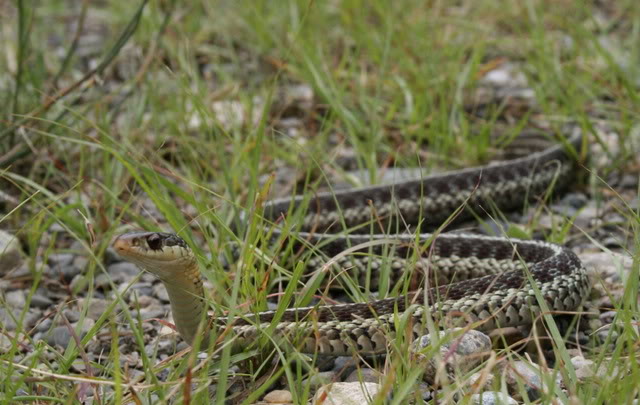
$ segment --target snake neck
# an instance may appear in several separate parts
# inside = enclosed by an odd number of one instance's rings
[[[197,262],[184,269],[174,277],[162,280],[169,296],[174,322],[177,330],[188,345],[193,345],[198,333],[205,334],[201,342],[208,341],[208,330],[206,330],[207,306],[204,299],[204,291],[203,284]],[[199,329],[201,323],[203,323],[203,329]]]

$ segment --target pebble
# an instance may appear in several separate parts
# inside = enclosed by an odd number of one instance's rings
[[[31,269],[30,260],[22,262],[20,266],[11,271],[9,276],[12,278],[17,278],[30,277],[32,274]],[[35,266],[36,271],[42,271],[44,275],[49,270],[48,266],[38,262]]]
[[[109,301],[103,299],[95,298],[90,299],[86,298],[78,301],[78,307],[83,309],[85,305],[88,305],[87,313],[87,317],[94,320],[98,320],[106,311],[110,303]]]
[[[152,289],[153,293],[154,296],[158,298],[161,302],[168,303],[169,301],[169,297],[168,293],[166,289],[162,283],[158,283],[158,284],[153,285]]]
[[[118,292],[131,304],[136,304],[139,297],[144,296],[152,296],[153,294],[152,284],[148,282],[138,282],[129,286],[128,282],[120,284],[118,288]]]
[[[613,310],[612,310],[601,313],[599,316],[600,321],[604,324],[612,324],[614,320],[617,313],[617,311]]]
[[[355,370],[343,381],[346,382],[365,382],[380,383],[381,377],[382,379],[382,374],[378,371],[374,369],[366,367],[367,368],[363,368]]]
[[[67,266],[62,269],[66,279],[70,280],[77,274],[84,273],[88,265],[89,261],[88,257],[84,256],[76,256],[73,260],[73,266]]]
[[[517,65],[509,62],[489,71],[480,79],[480,83],[484,85],[494,86],[500,88],[525,87],[527,86],[527,78],[521,70],[519,70]]]
[[[12,331],[16,329],[16,324],[12,316],[11,315],[10,311],[8,311],[4,308],[0,308],[0,325],[2,325],[4,329],[8,331]]]
[[[362,405],[372,403],[377,394],[381,391],[381,385],[376,383],[366,382],[343,382],[324,385],[317,390],[312,403],[316,403],[326,405]]]
[[[439,331],[440,340],[438,350],[440,354],[440,358],[432,357],[428,358],[422,353],[425,349],[430,350],[433,338],[429,335],[425,335],[413,343],[412,349],[425,364],[425,370],[424,379],[433,383],[440,365],[435,362],[444,360],[447,372],[451,374],[458,370],[463,372],[468,371],[475,367],[479,364],[490,354],[492,346],[491,339],[485,334],[479,331],[473,330],[469,330],[460,336],[456,336],[456,332],[461,329],[455,328],[451,331]]]
[[[48,256],[49,265],[52,267],[57,267],[61,268],[66,267],[71,265],[76,255],[69,253],[53,253]]]
[[[109,266],[117,262],[122,261],[122,260],[112,247],[108,247],[105,251],[103,260],[105,265]]]
[[[142,295],[144,296],[138,296],[138,307],[141,308],[145,308],[151,305],[160,305],[160,303],[156,298],[149,296]]]
[[[591,272],[605,279],[609,277],[617,276],[619,271],[621,271],[626,274],[630,272],[633,262],[632,258],[630,256],[612,252],[584,252],[579,254],[580,259],[587,269]]]
[[[473,394],[470,399],[471,404],[484,405],[516,405],[519,403],[517,401],[506,394],[501,392],[488,391],[478,394]]]
[[[274,390],[265,395],[263,399],[264,402],[272,404],[287,404],[293,402],[293,398],[291,392],[286,390]]]
[[[0,230],[0,275],[6,274],[18,268],[22,264],[24,255],[21,248],[20,243],[17,237],[5,231]]]
[[[604,247],[611,249],[624,248],[624,241],[617,237],[611,236],[609,236],[604,238],[601,242]]]
[[[581,193],[568,193],[561,199],[557,202],[551,205],[552,211],[563,216],[568,217],[575,217],[578,213],[580,209],[586,206],[589,200],[585,194]]]
[[[579,355],[571,358],[571,362],[574,368],[575,368],[576,376],[579,380],[584,380],[592,377],[595,375],[594,370],[595,369],[594,365],[594,361],[587,359]]]
[[[62,311],[67,320],[72,323],[77,322],[80,320],[81,316],[80,312],[74,309],[66,308]]]
[[[474,388],[476,390],[486,386],[492,386],[496,378],[494,374],[484,370],[472,374],[467,381],[467,385]]]
[[[71,281],[69,284],[69,288],[73,291],[84,291],[87,286],[87,278],[81,274],[77,274]],[[100,289],[105,287],[99,282],[98,278],[104,274],[98,274],[93,280],[93,284],[94,288]]]
[[[39,292],[36,292],[32,297],[30,303],[31,306],[42,309],[47,309],[54,305],[54,302],[48,296],[43,294]]]
[[[13,343],[13,340],[8,337],[8,336],[4,334],[0,334],[0,352],[4,353],[8,352],[11,348]]]
[[[49,335],[46,339],[47,343],[53,346],[57,345],[66,348],[72,338],[71,333],[67,325],[61,325],[63,326],[54,327]],[[81,340],[95,324],[95,321],[86,317],[79,328],[79,322],[73,323],[71,325],[74,330],[78,335]]]
[[[329,384],[333,382],[338,380],[338,374],[333,371],[327,371],[323,372],[318,372],[303,380],[302,386],[310,386],[313,390],[313,388],[317,388],[323,385]]]
[[[167,313],[167,309],[163,306],[159,305],[151,305],[140,309],[140,315],[143,320],[146,320],[154,318],[164,318]]]
[[[51,327],[53,323],[53,321],[51,318],[47,318],[38,323],[36,327],[36,331],[41,332],[43,333],[48,331]]]
[[[21,311],[25,307],[26,303],[25,293],[21,290],[12,290],[14,291],[9,291],[5,293],[5,301],[7,305],[11,307],[17,311]]]
[[[580,355],[578,355],[571,358],[571,362],[576,371],[576,377],[581,380],[584,380],[595,377],[605,378],[609,380],[615,380],[619,378],[620,370],[618,367],[614,366],[611,368],[608,363],[602,362],[598,367],[593,360],[587,359]]]
[[[67,326],[59,326],[52,329],[49,334],[46,338],[47,343],[52,346],[59,346],[65,348],[67,347],[69,342],[71,338],[71,334]]]
[[[111,277],[112,281],[117,284],[118,283],[126,282],[130,281],[137,276],[140,272],[137,266],[131,263],[127,262],[120,262],[109,265],[107,268],[107,271]]]
[[[347,356],[339,356],[332,359],[333,363],[331,365],[333,371],[340,373],[346,372],[346,370],[349,370],[357,366],[357,361],[353,357]]]
[[[540,398],[543,392],[549,392],[550,390],[548,386],[541,377],[542,372],[538,365],[533,364],[522,361],[515,361],[506,364],[504,367],[505,375],[505,380],[510,394],[517,399],[521,399],[522,387],[524,387],[529,400],[534,401]],[[561,385],[560,375],[557,375],[556,385]]]
[[[33,308],[29,308],[26,315],[25,316],[23,325],[28,328],[30,328],[36,325],[42,318],[42,313],[39,309]]]

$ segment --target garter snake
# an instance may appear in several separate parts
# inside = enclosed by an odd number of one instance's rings
[[[206,338],[212,332],[232,331],[237,350],[252,344],[261,332],[271,327],[274,335],[302,352],[333,355],[381,353],[388,349],[388,341],[395,333],[394,318],[399,315],[410,317],[414,338],[424,333],[426,313],[439,320],[448,315],[462,314],[480,330],[531,323],[542,311],[540,297],[552,311],[575,311],[589,291],[590,284],[580,260],[570,249],[551,243],[461,233],[421,234],[412,233],[372,234],[371,227],[360,225],[374,223],[377,228],[392,229],[400,224],[431,227],[445,221],[460,205],[472,209],[494,206],[501,210],[513,209],[553,187],[564,188],[572,181],[576,166],[575,152],[583,141],[580,133],[575,127],[563,142],[552,143],[528,155],[490,165],[466,169],[383,185],[320,193],[310,198],[299,196],[269,201],[264,206],[264,218],[275,222],[304,204],[308,212],[299,219],[296,236],[308,244],[319,245],[328,257],[336,256],[349,247],[379,239],[392,239],[400,244],[394,254],[406,258],[411,246],[431,241],[413,266],[456,282],[437,286],[432,277],[426,277],[427,285],[415,293],[365,302],[286,309],[280,316],[274,310],[234,317],[214,316],[201,326],[207,306],[203,299],[203,285],[197,261],[184,240],[174,234],[155,232],[128,232],[117,237],[112,244],[120,256],[159,277],[167,289],[176,328],[186,342],[192,345],[200,329]],[[368,247],[369,254],[349,259],[349,267],[369,267],[375,270],[381,267],[382,244]],[[406,261],[391,259],[397,274],[402,275]]]

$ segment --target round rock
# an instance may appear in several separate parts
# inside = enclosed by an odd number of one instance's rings
[[[360,405],[372,403],[376,396],[381,391],[381,387],[378,383],[364,382],[343,382],[324,385],[319,388],[314,397],[313,403],[321,403],[327,405]]]
[[[291,392],[286,390],[274,390],[265,395],[263,401],[270,404],[288,404],[293,402],[293,398]]]
[[[13,235],[0,229],[0,274],[6,274],[20,266],[23,260],[23,253],[18,239]]]
[[[383,375],[378,371],[367,367],[355,370],[345,379],[345,382],[366,382],[379,383]]]
[[[108,266],[107,270],[112,279],[114,283],[129,281],[138,275],[140,271],[137,266],[131,263],[127,262],[118,262],[120,263],[115,263]]]
[[[489,391],[479,394],[475,394],[471,396],[471,404],[478,405],[516,405],[519,403],[517,401],[506,394],[500,392]]]
[[[521,388],[523,385],[530,401],[534,401],[540,398],[543,392],[549,392],[550,388],[541,376],[542,371],[538,365],[529,363],[522,361],[514,361],[505,365],[505,379],[509,393],[520,400]],[[561,376],[557,375],[555,384],[561,386]]]
[[[481,332],[474,330],[470,330],[459,336],[453,335],[452,337],[450,333],[455,333],[461,329],[457,328],[448,332],[440,331],[438,341],[439,347],[437,349],[440,354],[431,356],[425,353],[432,353],[432,347],[435,343],[431,335],[424,335],[414,343],[412,349],[424,363],[425,369],[424,379],[429,382],[434,382],[438,370],[444,366],[447,373],[452,374],[457,370],[464,373],[469,371],[480,364],[491,352],[492,344],[489,336]]]

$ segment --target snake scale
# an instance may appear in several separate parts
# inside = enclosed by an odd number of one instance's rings
[[[332,265],[354,274],[355,279],[362,283],[368,277],[373,286],[384,265],[392,267],[388,274],[393,284],[410,272],[424,274],[421,288],[405,295],[364,302],[291,308],[279,314],[269,311],[230,317],[212,316],[205,322],[207,309],[200,272],[195,256],[183,240],[174,234],[154,232],[129,232],[116,237],[112,245],[120,256],[159,277],[167,289],[176,328],[186,342],[193,345],[199,336],[205,347],[208,338],[231,332],[233,350],[238,351],[249,346],[266,332],[292,350],[325,355],[380,354],[389,350],[389,341],[395,337],[398,317],[406,317],[413,339],[425,333],[427,316],[444,324],[446,320],[462,319],[476,329],[486,331],[501,327],[529,324],[542,312],[540,298],[551,311],[572,311],[578,307],[589,292],[590,284],[583,266],[575,254],[567,248],[552,243],[459,233],[418,233],[420,229],[434,229],[458,210],[459,217],[469,216],[469,212],[484,213],[491,209],[508,210],[519,207],[550,189],[563,189],[572,181],[577,165],[574,157],[583,142],[579,130],[573,128],[561,143],[551,143],[529,154],[494,164],[386,184],[274,200],[265,203],[263,216],[266,222],[280,223],[298,209],[304,209],[306,214],[296,217],[294,233],[303,246],[313,245],[326,257],[335,259]],[[366,254],[343,257],[342,251],[362,245]],[[312,269],[324,265],[312,259],[306,265]],[[277,237],[285,228],[276,224],[274,233]]]

